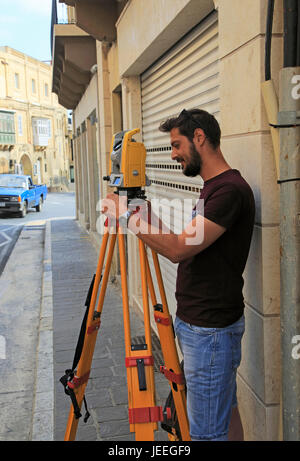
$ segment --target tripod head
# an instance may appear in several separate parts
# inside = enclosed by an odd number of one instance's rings
[[[136,141],[131,137],[141,130],[138,128],[133,130],[122,131],[115,134],[112,139],[110,159],[109,169],[110,173],[109,176],[104,176],[103,180],[109,181],[109,186],[116,187],[116,193],[119,194],[121,192],[126,191],[128,199],[129,200],[136,198],[145,199],[145,193],[142,188],[151,184],[145,173],[146,150],[144,144]]]

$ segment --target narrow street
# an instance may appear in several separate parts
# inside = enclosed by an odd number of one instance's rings
[[[46,330],[45,325],[41,323],[42,315],[42,301],[45,294],[45,269],[44,265],[45,253],[45,228],[49,220],[74,218],[75,195],[71,193],[63,194],[49,194],[43,210],[39,213],[29,209],[28,215],[24,218],[0,217],[0,266],[1,270],[0,283],[1,314],[0,335],[0,371],[1,379],[0,402],[1,407],[0,430],[0,440],[31,440],[33,435],[34,414],[38,389],[37,380],[44,377],[38,376],[37,363],[39,355],[39,347],[41,343],[41,330]],[[52,349],[45,358],[46,362],[52,359]],[[42,404],[47,404],[45,399]]]
[[[42,225],[47,219],[57,219],[61,218],[66,219],[75,217],[75,193],[48,193],[48,195],[41,212],[36,212],[35,209],[29,209],[25,218],[23,218],[6,213],[0,213],[0,276],[3,271],[4,267],[24,225],[29,226],[32,224],[38,225],[40,220]]]

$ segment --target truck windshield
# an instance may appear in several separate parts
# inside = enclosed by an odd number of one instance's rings
[[[22,188],[26,188],[26,182],[24,179],[24,178],[19,177],[15,177],[3,176],[0,175],[0,187],[9,187]]]

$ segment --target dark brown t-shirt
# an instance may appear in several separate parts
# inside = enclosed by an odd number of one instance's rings
[[[242,275],[245,267],[249,251],[254,223],[255,205],[253,194],[251,189],[238,170],[232,169],[224,172],[217,176],[206,181],[199,197],[204,200],[204,217],[226,228],[224,234],[206,249],[198,254],[179,263],[177,274],[176,292],[177,306],[177,317],[188,323],[205,327],[225,327],[237,321],[243,315],[244,303],[242,291],[244,283]]]

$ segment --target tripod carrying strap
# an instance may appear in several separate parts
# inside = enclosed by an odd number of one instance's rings
[[[60,382],[61,382],[64,388],[65,393],[70,396],[73,406],[74,410],[75,418],[78,419],[82,416],[80,410],[76,397],[74,389],[80,386],[84,383],[88,381],[89,376],[89,372],[80,378],[76,377],[75,372],[77,366],[81,357],[82,352],[83,348],[87,322],[89,311],[92,293],[95,280],[95,274],[90,285],[85,304],[86,308],[79,335],[76,347],[73,361],[72,368],[65,370],[65,375],[60,378]],[[83,399],[86,411],[84,422],[88,422],[87,421],[90,415],[88,411],[87,404],[85,396],[84,395]]]

